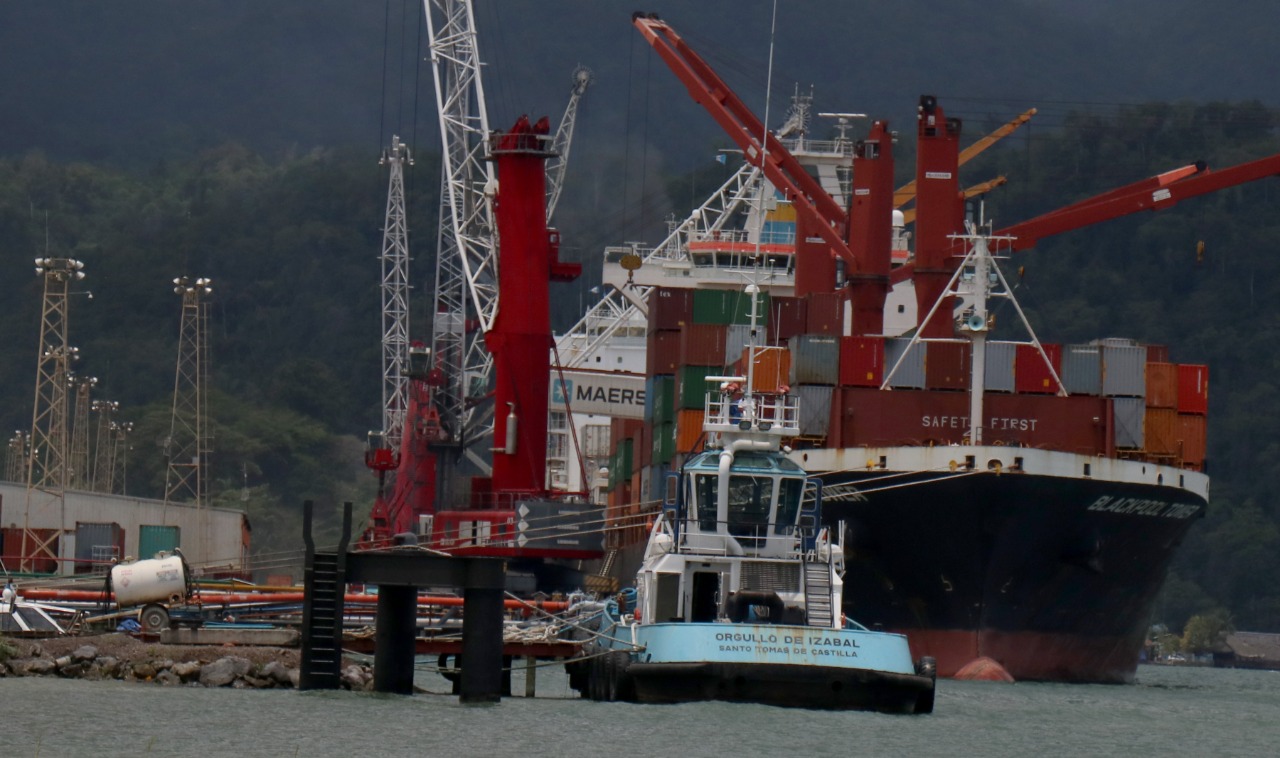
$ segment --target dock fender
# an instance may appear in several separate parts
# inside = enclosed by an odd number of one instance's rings
[[[726,614],[733,623],[741,623],[747,620],[750,614],[752,606],[765,606],[768,610],[768,618],[760,620],[769,623],[782,623],[785,608],[783,602],[776,592],[750,591],[741,591],[730,594],[726,604]]]

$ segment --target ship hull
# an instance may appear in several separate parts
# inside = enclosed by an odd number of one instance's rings
[[[951,676],[978,657],[992,658],[1017,680],[1093,682],[1129,682],[1133,678],[1158,593],[1176,549],[1207,505],[1207,478],[1168,467],[1065,453],[981,447],[852,449],[813,455],[826,492],[823,519],[829,525],[846,525],[845,614],[865,624],[906,634],[914,657],[934,656],[940,676]],[[833,452],[864,463],[859,471],[833,460]],[[897,468],[890,461],[910,457],[915,465]],[[867,468],[867,461],[882,461],[886,465]]]

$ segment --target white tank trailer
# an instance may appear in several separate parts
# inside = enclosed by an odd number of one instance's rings
[[[177,606],[186,602],[189,595],[189,571],[181,553],[114,565],[110,573],[110,580],[117,607],[122,609],[134,606],[143,606],[138,614],[139,623],[146,631],[158,631],[169,626],[169,615],[167,606]]]

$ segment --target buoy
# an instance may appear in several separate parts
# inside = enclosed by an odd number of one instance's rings
[[[1014,679],[1001,664],[990,658],[983,656],[970,662],[957,671],[953,678],[957,680],[974,681],[988,681],[1014,683]]]

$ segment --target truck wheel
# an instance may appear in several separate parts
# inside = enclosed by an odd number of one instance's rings
[[[162,630],[168,628],[170,624],[169,612],[163,606],[156,604],[151,604],[144,607],[138,614],[138,620],[144,632],[157,634]]]

